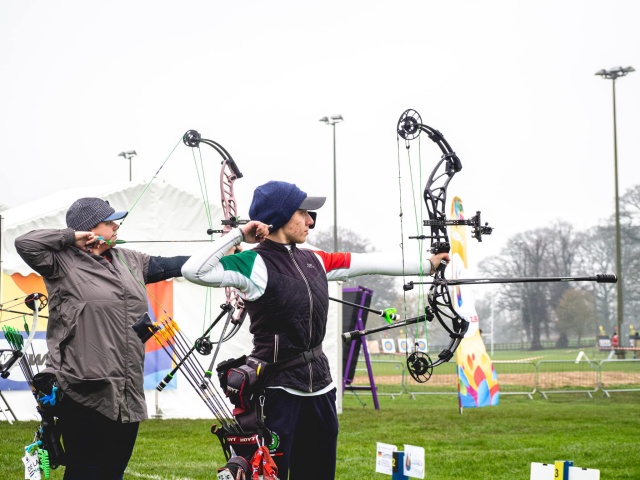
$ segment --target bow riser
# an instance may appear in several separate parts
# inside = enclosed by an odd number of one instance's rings
[[[237,227],[239,223],[237,212],[237,207],[234,189],[234,185],[235,181],[243,176],[234,160],[227,154],[227,158],[223,159],[220,175],[220,187],[221,201],[224,215],[222,234],[226,234],[233,228]]]

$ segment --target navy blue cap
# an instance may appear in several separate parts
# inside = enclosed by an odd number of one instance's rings
[[[327,197],[311,197],[301,190],[294,184],[281,181],[270,181],[265,184],[260,186],[255,189],[251,205],[249,211],[250,220],[256,220],[271,226],[272,232],[278,229],[287,223],[297,209],[310,210],[314,210],[323,206]]]

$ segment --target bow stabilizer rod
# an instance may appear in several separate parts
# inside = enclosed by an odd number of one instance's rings
[[[403,286],[404,291],[412,290],[415,285],[428,284],[457,286],[458,285],[470,285],[520,283],[562,282],[574,282],[587,281],[599,283],[617,283],[617,276],[613,274],[598,274],[593,276],[557,277],[531,277],[515,278],[507,277],[488,278],[464,279],[445,279],[437,278],[432,281],[422,282],[409,282]]]
[[[401,319],[397,313],[397,309],[393,308],[389,308],[382,310],[378,310],[353,303],[343,300],[331,297],[329,297],[329,301],[330,300],[343,304],[351,306],[358,309],[364,310],[369,312],[374,313],[385,319],[389,323],[396,321]]]
[[[399,328],[427,321],[433,320],[433,316],[429,311],[423,315],[418,316],[392,323],[392,324],[375,327],[363,330],[355,330],[343,333],[342,338],[344,343],[347,343],[355,339],[375,333],[386,331],[392,329]]]

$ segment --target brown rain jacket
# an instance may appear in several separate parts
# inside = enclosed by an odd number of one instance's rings
[[[147,418],[146,405],[143,387],[144,345],[131,327],[148,309],[146,290],[144,284],[148,281],[150,258],[155,258],[139,252],[118,248],[111,261],[76,248],[74,229],[32,231],[17,238],[15,242],[16,249],[25,262],[44,278],[49,298],[49,318],[46,335],[49,352],[46,371],[54,372],[61,389],[75,401],[99,412],[110,419],[125,422],[138,422]]]

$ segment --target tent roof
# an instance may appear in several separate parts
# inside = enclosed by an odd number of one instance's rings
[[[194,240],[205,241],[210,239],[206,232],[210,225],[205,214],[205,202],[199,197],[160,179],[156,179],[150,185],[146,182],[117,184],[68,189],[13,208],[0,213],[3,218],[1,252],[2,268],[5,273],[12,274],[17,272],[27,276],[32,270],[24,263],[15,250],[14,242],[17,237],[32,230],[39,229],[58,229],[66,227],[66,211],[76,199],[89,196],[101,198],[108,201],[117,210],[129,210],[129,214],[122,223],[118,238],[134,242],[149,240],[165,240],[167,243],[137,243],[125,244],[124,248],[130,248],[154,255],[170,256],[175,255],[189,255],[202,244],[196,242],[182,243],[175,240]],[[211,221],[211,228],[219,229],[222,212],[218,202],[209,206]]]

